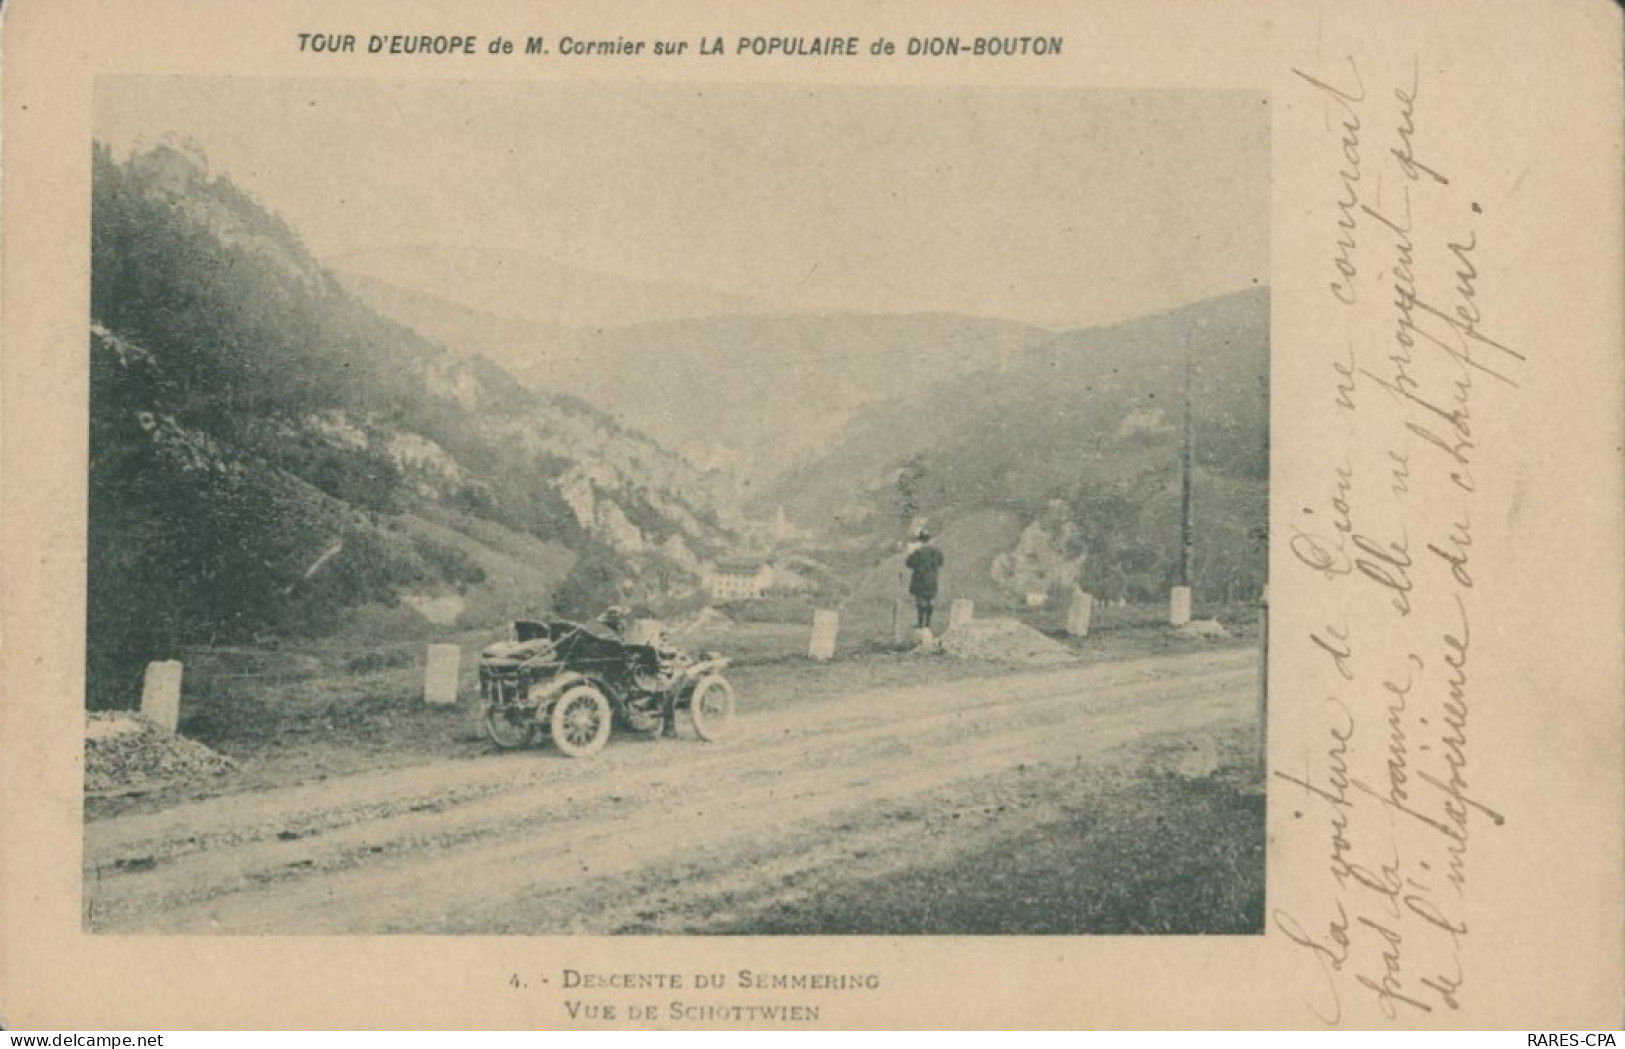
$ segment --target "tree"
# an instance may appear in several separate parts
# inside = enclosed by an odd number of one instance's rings
[[[625,565],[614,551],[600,543],[591,543],[580,554],[554,595],[554,608],[558,615],[579,620],[589,619],[608,607],[621,601],[627,573]]]
[[[897,495],[897,507],[902,526],[906,531],[920,514],[922,509],[922,485],[928,473],[928,467],[924,454],[915,454],[899,470],[896,481]]]

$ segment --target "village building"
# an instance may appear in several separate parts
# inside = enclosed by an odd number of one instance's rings
[[[730,558],[717,561],[705,574],[704,585],[711,598],[718,601],[759,599],[767,595],[774,581],[773,567],[764,560],[745,558]]]

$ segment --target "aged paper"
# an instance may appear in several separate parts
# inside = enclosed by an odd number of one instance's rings
[[[662,5],[212,4],[19,3],[5,12],[3,338],[3,700],[0,717],[0,1019],[10,1029],[349,1028],[1618,1028],[1625,978],[1622,683],[1621,38],[1618,7],[1602,2],[1397,5],[1315,3]],[[1015,593],[1007,621],[1047,625],[1082,662],[988,677],[1043,701],[986,705],[932,677],[863,680],[945,732],[888,760],[885,720],[862,722],[875,758],[838,786],[752,750],[799,712],[753,713],[741,689],[735,750],[699,749],[708,705],[665,750],[618,740],[572,765],[550,751],[489,755],[447,732],[445,775],[515,805],[517,830],[482,823],[480,845],[453,840],[432,804],[414,814],[452,879],[425,896],[407,836],[375,880],[327,881],[311,825],[291,825],[246,848],[207,813],[291,798],[287,781],[205,807],[115,811],[87,793],[84,698],[101,649],[85,628],[120,595],[115,554],[135,533],[90,540],[96,360],[148,360],[91,282],[93,173],[188,151],[152,180],[216,173],[276,221],[220,234],[246,253],[289,228],[322,267],[410,275],[473,313],[512,308],[515,285],[480,250],[562,256],[577,276],[526,277],[527,307],[577,331],[716,316],[951,315],[1077,333],[1216,301],[1260,304],[1267,363],[1246,401],[1266,420],[1267,493],[1268,707],[1252,705],[1257,632],[1209,653],[1183,633],[1173,674],[1208,675],[1228,734],[1191,720],[1191,745],[1145,778],[1177,793],[1251,759],[1257,834],[1214,855],[1263,854],[1263,888],[1236,928],[1214,914],[1168,930],[1067,919],[1053,902],[1103,877],[1078,850],[1095,790],[1106,752],[1109,722],[1067,720],[1117,686],[1078,637],[1165,585],[1100,555],[1080,569],[1060,499],[1090,447],[1033,447],[1036,480],[985,593]],[[806,394],[761,408],[720,357],[673,344],[670,384],[629,369],[590,391],[726,389],[763,478],[851,435],[875,372],[820,356],[819,336],[799,342],[774,382]],[[543,819],[490,771],[537,777],[538,790],[602,794],[563,842],[644,878],[640,849],[681,862],[645,910],[604,925],[555,866],[528,874],[497,862]],[[973,615],[953,589],[971,526],[906,470],[893,474],[911,544],[943,518],[944,590],[903,582],[902,549],[884,561],[885,600],[938,631]],[[866,885],[930,916],[927,838],[939,873],[973,869],[955,850],[982,833],[1019,859],[959,913],[914,927],[860,907]],[[1221,465],[1189,445],[1182,476],[1193,476],[1196,604],[1251,601],[1262,579],[1202,560]],[[625,840],[594,826],[651,779],[724,784],[738,834],[700,818],[690,791],[663,822],[642,794]],[[1053,724],[1101,735],[1078,745],[1074,823],[1019,822],[1030,798],[1010,777],[1058,777]],[[683,886],[735,854],[763,868],[738,897],[791,901],[774,926],[720,889],[682,924]],[[1180,448],[1180,408],[1139,402],[1110,436],[1128,448]],[[316,546],[263,608],[344,569],[344,543]],[[621,419],[700,454],[693,416],[617,409]],[[750,602],[776,585],[716,552],[711,591]],[[480,911],[479,894],[565,901],[571,922]],[[938,372],[1012,334],[977,327],[978,338],[917,351]],[[113,839],[168,811],[164,854],[120,853]],[[914,803],[955,797],[955,769],[991,784],[973,812]],[[554,695],[552,745],[601,748]],[[929,708],[939,696],[998,738],[980,749]],[[795,879],[845,864],[874,876],[813,892]],[[160,445],[188,422],[137,411],[126,420]],[[625,545],[640,525],[601,504],[587,517]],[[375,781],[349,767],[299,781],[313,793]],[[324,447],[365,444],[352,419],[327,414]],[[784,673],[826,673],[800,635]],[[463,614],[438,594],[409,595],[423,618]],[[822,402],[819,375],[851,366],[841,400]],[[226,413],[254,413],[266,388],[234,388]],[[416,443],[394,457],[401,472],[441,462]],[[896,870],[859,845],[909,842]],[[988,351],[986,376],[1021,374],[1021,361]],[[191,406],[224,404],[224,385],[188,390]],[[1191,715],[1173,696],[1148,737]],[[354,378],[321,373],[317,349],[306,394]],[[982,437],[1019,432],[1020,402]],[[346,664],[359,675],[389,668],[360,650]],[[1060,376],[1074,360],[1062,338],[1047,345]],[[213,881],[170,879],[185,861]],[[195,288],[230,285],[204,266]],[[340,827],[365,852],[367,825]],[[1125,836],[1155,845],[1160,823]]]

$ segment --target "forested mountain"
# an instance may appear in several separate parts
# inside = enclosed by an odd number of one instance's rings
[[[165,146],[120,161],[99,145],[94,152],[90,369],[89,703],[126,702],[143,664],[191,644],[333,630],[358,613],[414,606],[449,624],[598,600],[606,589],[636,597],[670,597],[691,589],[697,560],[726,546],[730,537],[709,492],[716,479],[576,398],[533,392],[484,359],[452,356],[429,339],[360,303],[306,253],[294,231],[222,178],[211,178],[202,159]]]
[[[1178,561],[1180,448],[1185,361],[1191,360],[1197,580],[1199,595],[1256,594],[1265,570],[1263,538],[1267,524],[1269,292],[1259,288],[1113,326],[1067,332],[1025,352],[1005,367],[956,376],[865,409],[826,455],[784,475],[759,495],[759,508],[782,505],[795,523],[876,557],[894,548],[909,520],[923,516],[940,530],[994,511],[1009,518],[1008,526],[970,529],[1004,546],[977,553],[983,575],[1000,554],[1014,554],[1017,533],[1039,521],[1060,558],[1071,558],[1084,583],[1102,595],[1150,599],[1166,592]]]

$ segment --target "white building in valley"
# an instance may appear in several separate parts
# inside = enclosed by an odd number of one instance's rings
[[[767,595],[774,581],[773,567],[764,560],[744,558],[720,559],[706,571],[704,578],[705,588],[713,600],[719,601],[759,599]]]

